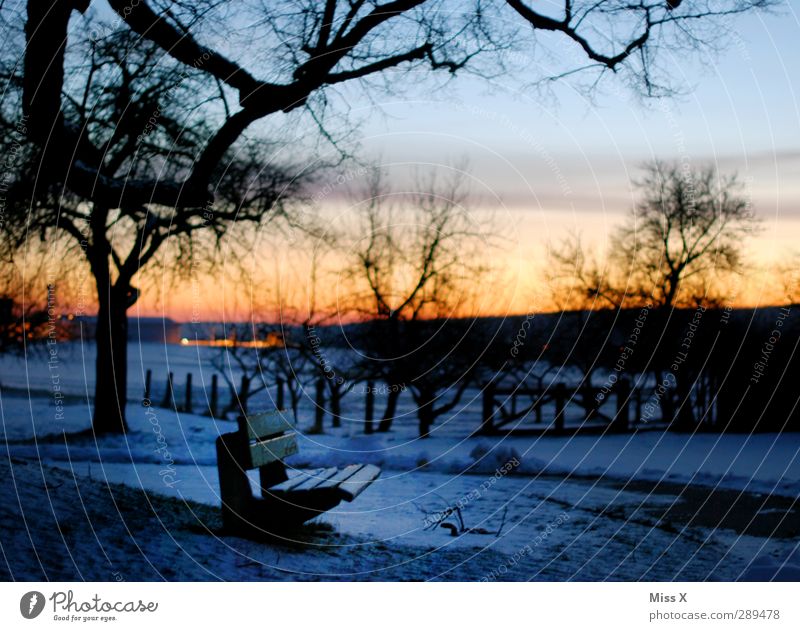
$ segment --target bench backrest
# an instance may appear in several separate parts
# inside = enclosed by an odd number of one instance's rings
[[[285,412],[277,410],[272,412],[267,412],[244,416],[238,418],[240,439],[246,443],[246,449],[243,450],[241,466],[245,469],[258,468],[283,459],[298,452],[297,438],[293,425],[285,416]]]

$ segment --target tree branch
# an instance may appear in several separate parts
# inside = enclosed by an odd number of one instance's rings
[[[189,67],[196,68],[209,74],[239,91],[241,102],[267,84],[256,80],[249,72],[217,52],[199,44],[188,32],[178,30],[163,17],[154,12],[144,0],[138,1],[134,7],[129,0],[108,0],[111,7],[128,25],[133,31],[156,44],[173,58]]]

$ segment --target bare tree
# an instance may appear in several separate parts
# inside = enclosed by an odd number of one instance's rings
[[[581,234],[571,233],[557,245],[548,248],[547,279],[552,300],[559,316],[547,342],[549,348],[547,358],[559,372],[567,368],[577,372],[579,399],[588,418],[597,413],[597,401],[591,389],[595,375],[600,371],[608,369],[608,350],[619,314],[610,314],[609,310],[618,310],[628,302],[626,295],[625,269],[621,269],[598,257],[583,246]]]
[[[225,418],[231,412],[247,413],[249,399],[273,385],[265,375],[262,365],[262,359],[264,352],[259,343],[268,340],[271,332],[258,325],[248,323],[240,324],[233,323],[225,326],[226,342],[210,360],[211,366],[221,373],[229,391],[229,404],[222,410],[221,417]]]
[[[639,184],[642,196],[625,225],[620,228],[612,240],[611,263],[627,273],[628,287],[624,293],[637,301],[652,301],[654,305],[663,307],[692,306],[705,299],[709,286],[709,275],[723,276],[740,270],[744,240],[757,229],[756,219],[736,177],[722,175],[712,167],[691,170],[680,165],[658,162],[647,166],[645,176]]]
[[[299,406],[304,397],[314,401],[314,396],[308,394],[313,391],[314,382],[318,379],[317,367],[313,359],[305,350],[301,332],[298,329],[297,341],[290,336],[286,336],[284,345],[269,349],[262,355],[261,366],[264,373],[271,376],[276,383],[279,379],[284,384],[289,395],[289,402],[295,421],[299,423]],[[281,327],[284,332],[286,327]]]
[[[361,222],[355,241],[347,250],[353,260],[349,273],[353,286],[350,308],[371,320],[362,337],[367,365],[364,369],[387,384],[388,396],[386,409],[379,424],[379,431],[389,431],[400,393],[408,387],[417,404],[421,435],[426,435],[434,419],[457,405],[469,381],[469,371],[456,359],[455,349],[463,340],[448,334],[455,327],[442,324],[449,318],[469,315],[470,301],[486,268],[481,262],[491,245],[491,233],[469,213],[467,192],[462,171],[454,169],[447,180],[437,180],[436,174],[416,187],[418,192],[395,194],[384,184],[380,172],[375,173],[366,196],[359,206]],[[440,354],[447,355],[447,350],[438,346],[444,341],[451,354],[449,360],[433,358],[435,346]],[[443,389],[452,397],[445,403],[441,398]],[[439,325],[421,324],[432,320]]]
[[[507,5],[539,35],[548,32],[561,36],[557,41],[560,72],[549,74],[538,82],[548,82],[581,73],[586,78],[583,84],[591,91],[602,76],[608,73],[621,74],[627,83],[648,96],[664,96],[675,92],[674,78],[668,67],[664,66],[661,52],[666,49],[690,53],[700,48],[716,50],[724,46],[729,35],[729,27],[724,20],[708,19],[713,17],[724,18],[757,9],[768,9],[778,4],[770,0],[737,0],[728,3],[711,0],[694,0],[690,2],[679,0],[564,0],[560,9],[544,10],[525,0],[506,0]],[[572,43],[572,48],[561,45],[565,41]]]
[[[269,388],[278,387],[289,399],[283,403],[291,409],[296,421],[300,420],[299,409],[304,397],[320,407],[315,411],[318,420],[329,412],[335,428],[340,425],[342,415],[341,402],[361,378],[357,368],[337,347],[344,341],[330,324],[336,320],[336,308],[318,298],[319,286],[333,270],[327,270],[321,262],[332,249],[310,231],[292,243],[290,260],[276,253],[274,270],[264,265],[263,258],[251,266],[249,260],[239,260],[234,267],[235,282],[239,293],[249,297],[250,322],[226,325],[227,342],[211,361],[212,367],[222,372],[231,393],[231,403],[225,411],[245,410],[248,400]],[[314,386],[323,383],[328,396],[324,402],[317,401]],[[312,431],[322,432],[322,425],[317,423]],[[330,240],[329,230],[321,232]],[[323,293],[321,299],[331,298],[329,294]]]
[[[653,309],[648,319],[650,334],[639,335],[639,353],[628,364],[652,372],[657,387],[669,381],[659,399],[664,417],[671,420],[678,412],[681,427],[690,427],[694,422],[691,398],[692,384],[699,378],[694,363],[681,358],[679,371],[667,370],[675,364],[676,349],[670,343],[683,338],[691,315],[673,311],[683,308],[703,309],[720,305],[731,276],[740,270],[745,239],[757,229],[756,218],[735,176],[723,176],[711,167],[692,170],[679,165],[657,162],[646,166],[644,178],[639,183],[641,198],[626,221],[612,236],[608,255],[599,261],[585,253],[578,238],[573,237],[553,253],[553,265],[562,280],[555,287],[579,307],[578,316],[585,321],[579,331],[585,332],[595,314],[586,311],[603,307],[619,310],[631,307]],[[613,332],[613,324],[600,319],[601,330],[589,331],[590,351],[594,342],[593,360],[582,368],[586,374],[598,367],[602,351]],[[580,339],[575,339],[575,348],[581,348]]]
[[[165,68],[157,65],[158,49],[153,45],[139,46],[139,38],[125,31],[88,44],[85,60],[77,61],[70,83],[78,89],[65,89],[60,117],[77,130],[76,150],[92,147],[98,164],[92,186],[95,194],[87,198],[77,185],[73,190],[69,180],[87,164],[79,153],[74,164],[64,166],[70,176],[53,180],[46,175],[69,150],[54,141],[42,146],[35,160],[22,164],[25,168],[10,191],[24,220],[7,224],[10,250],[25,246],[34,234],[47,241],[65,235],[72,237],[94,278],[98,308],[96,335],[97,351],[94,429],[100,433],[124,430],[127,375],[127,312],[140,296],[134,280],[159,252],[163,262],[171,259],[174,270],[191,270],[194,258],[219,245],[234,223],[264,224],[282,214],[297,183],[282,171],[254,162],[255,154],[242,151],[222,165],[228,175],[218,183],[214,205],[209,196],[205,203],[181,210],[161,204],[156,185],[150,198],[126,200],[128,186],[133,191],[145,181],[161,183],[191,166],[198,147],[209,132],[203,120],[186,120],[186,106],[192,92],[199,89],[196,74],[172,63]],[[104,181],[125,175],[125,184],[115,192],[103,189]]]
[[[246,134],[258,121],[304,109],[323,129],[331,87],[380,75],[397,68],[489,72],[480,60],[516,41],[526,43],[508,19],[510,12],[522,18],[536,39],[543,30],[568,38],[593,65],[616,71],[626,69],[653,93],[652,58],[658,47],[704,43],[721,32],[698,32],[699,25],[718,25],[717,18],[771,5],[770,0],[697,1],[686,8],[658,0],[630,3],[621,0],[565,1],[563,17],[549,17],[520,2],[476,3],[467,10],[443,0],[325,0],[287,0],[271,3],[217,1],[107,0],[117,23],[82,22],[69,25],[74,13],[88,13],[91,0],[28,0],[23,14],[3,3],[0,19],[8,35],[0,70],[8,86],[0,111],[6,130],[24,123],[26,147],[9,191],[4,246],[12,249],[39,230],[45,240],[63,232],[80,243],[95,280],[98,301],[97,358],[94,428],[101,433],[125,430],[127,309],[138,299],[135,276],[167,247],[182,264],[207,233],[221,239],[235,221],[260,225],[283,213],[297,182],[287,170],[243,149],[254,139]],[[393,86],[403,81],[394,74]]]
[[[279,286],[274,295],[267,299],[271,307],[262,310],[279,314],[280,325],[287,335],[285,339],[287,352],[272,356],[271,366],[287,384],[295,416],[302,396],[307,396],[315,405],[315,423],[312,431],[319,433],[324,431],[323,425],[324,415],[330,414],[333,427],[340,427],[342,418],[342,400],[364,376],[358,363],[344,351],[347,341],[336,325],[341,314],[332,293],[319,290],[339,274],[338,258],[331,268],[324,264],[328,254],[338,255],[337,242],[340,236],[327,227],[294,244],[293,252],[301,255],[304,279],[296,273],[279,285],[300,287],[303,296],[291,295],[291,287],[282,290]],[[309,397],[307,392],[321,385],[323,390]]]
[[[584,309],[635,307],[647,304],[656,307],[694,306],[700,302],[716,302],[719,288],[714,286],[713,277],[721,279],[740,270],[744,240],[757,229],[757,221],[736,177],[721,175],[712,167],[691,170],[676,164],[657,162],[645,166],[645,176],[638,184],[642,198],[634,207],[625,223],[613,234],[607,256],[599,259],[583,247],[579,236],[572,235],[559,245],[550,249],[551,285],[556,303],[565,308]]]
[[[800,270],[800,255],[796,252],[789,255],[789,262],[778,265],[772,274],[777,278],[778,287],[777,292],[777,300],[792,305],[800,304]]]
[[[548,264],[545,273],[551,298],[555,308],[560,311],[581,311],[606,308],[617,308],[625,302],[625,276],[619,277],[626,272],[611,266],[607,260],[599,260],[595,252],[585,247],[581,234],[573,231],[558,243],[549,245],[547,252]]]

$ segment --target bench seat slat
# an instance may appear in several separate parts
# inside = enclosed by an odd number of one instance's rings
[[[312,472],[311,474],[307,474],[306,479],[292,489],[296,491],[310,490],[317,487],[335,475],[339,471],[337,467],[332,467],[319,472]]]
[[[288,480],[270,488],[270,492],[285,492],[297,490],[302,485],[304,489],[311,488],[333,488],[351,476],[364,465],[350,465],[342,469],[338,469],[334,467],[326,470],[319,469],[308,472],[302,472],[294,476]],[[309,477],[317,484],[310,485]]]
[[[346,480],[353,476],[353,475],[365,465],[357,464],[349,465],[337,471],[337,474],[327,479],[318,486],[317,489],[326,489],[336,487]]]
[[[269,492],[285,492],[293,490],[298,486],[306,482],[309,477],[317,475],[321,473],[323,469],[317,469],[309,472],[300,472],[283,482],[269,488]]]
[[[318,469],[308,472],[301,472],[286,481],[271,487],[269,491],[273,493],[282,493],[308,490],[312,489],[325,482],[340,471],[335,467],[325,469]]]
[[[362,466],[358,471],[339,485],[342,496],[348,501],[352,501],[378,477],[381,469],[374,465],[367,464]]]
[[[298,453],[298,448],[297,439],[295,433],[291,432],[279,437],[258,441],[249,445],[250,461],[250,468],[260,467],[275,461],[282,460],[289,456]]]
[[[372,465],[364,465],[356,464],[340,469],[334,467],[323,470],[319,469],[309,472],[300,473],[288,480],[270,488],[268,492],[277,494],[308,491],[332,490],[337,488],[343,488],[345,498],[354,498],[380,474],[380,469]]]

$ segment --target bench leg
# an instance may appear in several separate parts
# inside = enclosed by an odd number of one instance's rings
[[[242,527],[246,527],[253,499],[249,484],[249,480],[246,473],[237,462],[237,456],[240,450],[240,444],[226,436],[219,436],[216,441],[217,460],[221,495],[223,523],[225,529],[234,532],[241,531]]]

